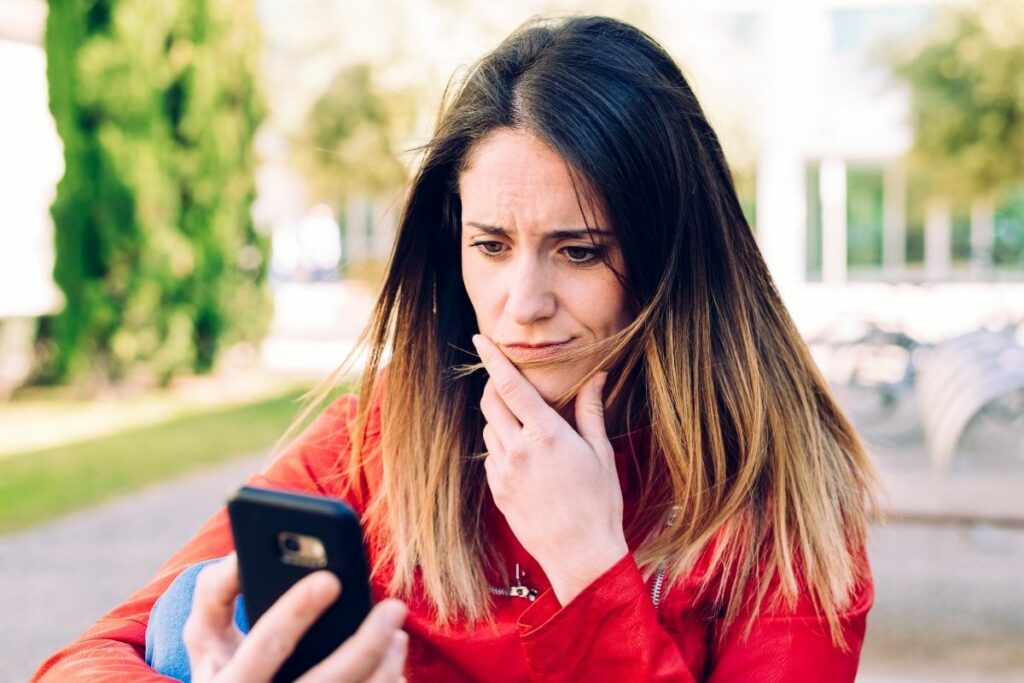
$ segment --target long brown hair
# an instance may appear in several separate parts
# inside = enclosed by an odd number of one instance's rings
[[[376,530],[378,567],[389,567],[392,592],[406,595],[418,577],[440,620],[485,618],[490,610],[483,570],[493,555],[480,523],[488,488],[480,459],[482,419],[477,409],[484,380],[453,370],[472,362],[470,338],[478,329],[460,274],[458,176],[475,144],[498,128],[525,128],[563,156],[577,182],[601,200],[624,255],[624,284],[637,312],[636,321],[612,341],[614,395],[627,405],[624,430],[648,424],[651,436],[638,511],[627,532],[651,529],[635,557],[648,576],[667,560],[669,582],[686,574],[702,554],[713,549],[720,603],[728,623],[739,613],[746,595],[755,595],[754,615],[766,597],[791,602],[805,589],[830,621],[834,641],[842,643],[838,617],[858,580],[875,479],[872,465],[848,420],[842,415],[782,303],[743,215],[718,141],[679,67],[655,41],[636,28],[608,18],[576,17],[527,23],[474,66],[460,86],[452,87],[406,201],[386,277],[366,334],[369,355],[359,393],[363,427],[375,404],[382,410],[382,482],[365,521]],[[349,465],[354,473],[368,456],[358,438]]]

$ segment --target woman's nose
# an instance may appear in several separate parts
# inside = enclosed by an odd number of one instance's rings
[[[554,315],[556,307],[556,297],[543,266],[534,260],[524,262],[519,268],[512,269],[509,274],[511,280],[508,284],[506,311],[513,321],[520,325],[525,325]]]

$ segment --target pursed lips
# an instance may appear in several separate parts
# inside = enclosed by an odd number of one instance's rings
[[[498,345],[509,359],[514,362],[521,361],[538,360],[554,356],[560,353],[571,346],[572,339],[560,342],[550,342],[529,344],[525,343],[499,343]]]

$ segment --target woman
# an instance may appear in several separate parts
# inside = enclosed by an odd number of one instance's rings
[[[404,600],[383,602],[362,632],[327,663],[345,681],[394,680],[403,664],[408,680],[853,681],[873,592],[864,546],[875,474],[853,429],[835,404],[777,294],[740,208],[717,140],[678,67],[654,41],[633,27],[601,17],[526,24],[477,64],[446,107],[407,199],[391,264],[369,328],[370,356],[358,397],[334,402],[294,446],[250,482],[345,498],[362,514],[374,565],[373,593]],[[185,639],[196,678],[267,675],[314,616],[337,595],[337,584],[316,575],[281,602],[273,629],[262,622],[243,640],[230,621],[237,576],[231,559],[203,572]],[[222,512],[166,564],[155,580],[42,667],[41,680],[113,672],[143,679],[142,638],[153,602],[184,569],[231,552],[230,536]]]

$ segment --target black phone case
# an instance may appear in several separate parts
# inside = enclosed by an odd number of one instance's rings
[[[342,502],[328,498],[243,486],[229,500],[227,506],[238,559],[240,578],[245,605],[251,626],[296,582],[316,569],[289,564],[283,561],[277,537],[284,531],[317,537],[322,542],[326,557],[326,569],[337,575],[343,585],[341,597],[310,628],[273,679],[275,683],[292,681],[325,658],[357,630],[371,608],[369,577],[360,524],[356,513]]]

